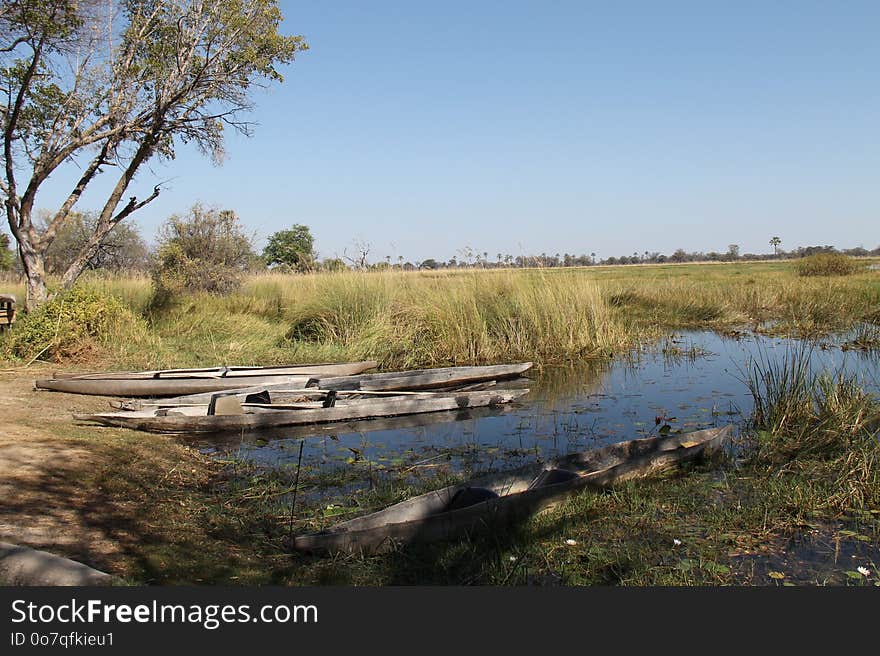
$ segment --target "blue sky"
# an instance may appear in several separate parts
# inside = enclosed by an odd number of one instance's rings
[[[137,221],[148,238],[167,216],[200,201],[237,211],[262,246],[267,235],[297,222],[311,227],[321,257],[340,255],[358,238],[372,243],[371,258],[448,259],[466,246],[490,253],[596,253],[601,257],[646,251],[723,250],[736,242],[743,252],[770,252],[769,237],[779,235],[785,248],[815,244],[880,246],[880,125],[880,2],[494,2],[309,1],[281,2],[285,33],[304,34],[312,48],[285,71],[286,83],[256,97],[254,138],[229,137],[227,162],[217,168],[193,150],[181,149],[175,162],[142,171],[131,192],[146,197],[155,181],[175,177],[163,195],[139,214]]]

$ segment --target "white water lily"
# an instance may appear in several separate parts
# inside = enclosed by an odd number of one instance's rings
[[[577,541],[573,539],[567,539],[566,541],[565,539],[565,544],[570,545],[568,546],[573,546],[577,544]]]
[[[857,571],[861,574],[866,577],[870,575],[871,574],[870,570],[862,566],[858,566],[860,567],[857,567]]]

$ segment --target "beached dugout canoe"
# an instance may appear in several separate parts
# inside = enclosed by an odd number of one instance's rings
[[[438,389],[493,380],[499,381],[521,376],[534,365],[530,362],[503,365],[465,366],[367,374],[332,378],[328,376],[319,377],[316,385],[322,389],[380,391],[411,390],[409,391]]]
[[[124,410],[134,411],[155,408],[169,408],[208,404],[216,394],[235,395],[240,403],[245,403],[257,401],[274,404],[293,403],[318,399],[325,399],[330,391],[314,387],[298,388],[282,385],[247,387],[246,388],[173,397],[117,400],[109,402],[112,407]],[[463,391],[484,391],[496,386],[495,380],[469,385],[465,385],[434,391],[423,390],[415,391],[398,390],[394,391],[333,390],[340,399],[349,399],[354,400],[366,397],[415,395],[425,395]]]
[[[567,455],[546,464],[488,477],[426,493],[371,514],[343,522],[321,532],[296,536],[292,542],[293,549],[303,551],[334,552],[373,552],[396,544],[437,541],[521,520],[585,489],[600,490],[623,481],[647,476],[717,451],[731,432],[732,425],[683,434],[632,440],[593,450]]]
[[[375,360],[350,363],[333,363],[264,367],[222,367],[199,369],[179,369],[133,372],[116,372],[73,374],[55,374],[53,378],[35,381],[35,388],[73,393],[112,396],[172,396],[228,390],[247,386],[286,385],[305,387],[312,380],[325,376],[342,377],[359,374],[377,366]]]
[[[532,363],[518,363],[509,365],[469,366],[379,373],[315,378],[297,388],[281,382],[273,385],[250,384],[240,388],[227,388],[226,392],[235,393],[243,402],[247,396],[266,391],[273,400],[289,394],[310,393],[309,387],[320,390],[380,392],[418,391],[441,390],[516,378],[532,367]],[[210,391],[205,393],[196,393],[162,399],[159,403],[167,406],[208,403],[212,395]],[[144,405],[135,401],[122,405],[127,409],[140,409]]]
[[[174,395],[217,392],[242,387],[242,378],[209,378],[199,377],[195,378],[120,379],[88,379],[62,378],[39,380],[35,381],[35,389],[91,395],[131,397],[154,397]],[[304,387],[313,379],[307,376],[267,376],[250,379],[254,384],[271,385],[276,384],[289,385],[295,387]]]
[[[229,432],[218,434],[195,434],[187,438],[190,445],[198,447],[223,448],[235,449],[243,443],[299,439],[317,437],[333,437],[348,434],[360,434],[374,431],[403,430],[421,427],[436,426],[440,424],[503,416],[516,410],[514,404],[508,404],[463,408],[453,410],[388,417],[359,419],[329,423],[262,428],[258,432],[244,433]]]
[[[323,376],[345,376],[358,374],[378,366],[377,361],[361,361],[348,363],[320,363],[262,366],[222,366],[201,368],[152,370],[142,371],[95,372],[53,372],[53,378],[96,379],[136,379],[214,377],[245,377],[284,375],[295,375],[316,377]]]
[[[338,422],[479,407],[509,403],[527,394],[527,390],[497,390],[435,394],[404,395],[361,399],[351,401],[341,400],[331,407],[321,407],[327,400],[315,403],[277,404],[257,402],[253,403],[240,403],[234,395],[220,396],[209,404],[121,412],[74,415],[74,419],[108,425],[160,433],[208,433],[230,431],[252,430],[264,428]]]

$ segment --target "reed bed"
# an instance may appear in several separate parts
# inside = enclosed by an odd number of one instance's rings
[[[880,277],[874,272],[843,278],[800,278],[788,271],[774,272],[755,265],[756,270],[752,275],[740,276],[733,270],[726,276],[711,275],[698,279],[687,277],[663,277],[646,275],[612,283],[609,299],[617,307],[630,312],[639,323],[658,324],[674,327],[717,327],[740,323],[758,327],[769,322],[778,323],[781,329],[799,333],[820,333],[848,328],[859,321],[876,319],[880,301]]]
[[[594,282],[553,279],[547,276],[519,276],[512,272],[470,273],[455,275],[410,276],[397,274],[338,274],[321,281],[320,288],[311,286],[293,303],[286,305],[284,317],[289,326],[288,340],[320,346],[340,345],[357,357],[376,357],[389,366],[404,367],[437,364],[487,363],[508,360],[535,360],[546,363],[591,357],[626,345],[630,337],[615,321]]]
[[[780,486],[779,497],[790,500],[796,498],[795,507],[844,513],[880,506],[880,401],[855,377],[841,372],[817,371],[812,367],[809,347],[790,349],[781,360],[755,360],[751,365],[747,383],[755,404],[750,426],[755,437],[750,457],[752,464],[765,470]]]
[[[656,339],[670,330],[688,328],[720,329],[737,326],[801,334],[817,334],[880,322],[880,273],[866,270],[849,276],[801,277],[791,263],[720,264],[534,269],[350,272],[297,275],[264,274],[251,276],[238,292],[222,296],[205,294],[180,297],[161,307],[152,306],[152,287],[149,278],[88,274],[80,284],[117,299],[147,322],[154,338],[148,353],[142,348],[143,340],[117,333],[110,360],[126,366],[170,366],[228,362],[248,364],[326,360],[377,359],[385,369],[528,360],[544,365],[608,356]],[[8,284],[4,289],[23,294],[23,289]]]

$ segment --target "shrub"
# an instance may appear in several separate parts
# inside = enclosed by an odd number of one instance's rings
[[[255,256],[253,251],[250,237],[245,234],[240,224],[238,216],[232,211],[208,208],[195,204],[186,216],[173,216],[161,227],[159,244],[152,274],[155,290],[154,303],[162,303],[179,293],[206,292],[220,294],[225,294],[238,289]]]
[[[820,253],[805,257],[798,262],[796,266],[798,275],[803,276],[840,276],[854,274],[859,268],[858,263],[848,256],[838,253]]]
[[[123,341],[130,342],[132,337],[145,335],[144,321],[134,314],[116,297],[103,294],[93,289],[78,286],[57,296],[36,310],[23,315],[9,334],[3,346],[6,357],[18,357],[24,359],[38,358],[57,362],[70,359],[81,359],[90,355],[112,341]]]

